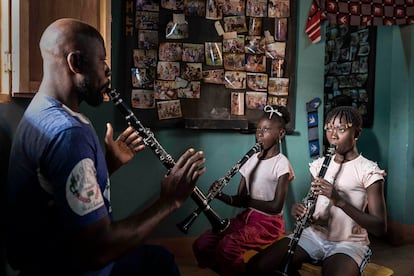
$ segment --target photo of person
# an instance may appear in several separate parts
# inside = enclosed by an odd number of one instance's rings
[[[262,18],[260,17],[250,17],[249,20],[248,31],[248,35],[251,36],[260,36],[262,32]]]
[[[235,89],[245,89],[246,87],[246,72],[240,71],[225,71],[225,75],[224,78],[225,82],[225,86],[226,88]]]
[[[289,79],[287,78],[269,78],[268,91],[268,93],[272,95],[283,96],[288,96],[289,88]]]
[[[269,0],[268,7],[268,17],[274,18],[289,17],[290,15],[290,0]]]
[[[244,48],[245,39],[244,35],[238,35],[237,38],[227,38],[229,39],[223,38],[223,53],[244,53],[245,49]]]
[[[158,29],[159,17],[159,13],[157,12],[137,11],[136,12],[136,16],[135,25],[137,29],[143,29],[156,30]]]
[[[182,71],[181,78],[182,78],[188,81],[201,80],[203,79],[202,70],[202,63],[185,63],[181,71]]]
[[[151,109],[155,108],[154,92],[153,90],[149,90],[133,89],[131,95],[131,105],[133,108],[142,109]]]
[[[247,32],[246,17],[244,16],[229,16],[223,18],[224,24],[224,30],[226,33],[229,32],[235,32],[240,33]]]
[[[200,16],[204,17],[206,13],[206,4],[205,0],[184,0],[184,14],[187,16]]]
[[[259,73],[247,73],[247,88],[248,88],[255,91],[265,91],[267,90],[268,82],[268,76],[267,74]]]
[[[142,68],[153,67],[157,66],[157,58],[158,54],[156,49],[151,50],[137,49],[133,49],[133,61],[134,67],[138,68]]]
[[[177,92],[178,98],[198,99],[200,98],[201,86],[201,82],[199,81],[192,81],[187,83],[187,86],[183,87],[177,88]]]
[[[244,115],[244,110],[245,94],[242,92],[231,92],[231,115]]]
[[[267,93],[252,91],[247,91],[245,96],[246,98],[246,108],[249,109],[255,109],[262,110],[266,104],[267,102]]]
[[[240,54],[235,54],[227,53],[225,54],[224,55],[224,68],[227,70],[232,70],[236,71],[240,70],[244,70],[245,66],[245,55],[244,53]]]
[[[154,98],[157,100],[164,100],[177,99],[176,81],[169,81],[155,80],[154,85]]]
[[[222,48],[222,43],[220,42],[205,42],[205,57],[206,65],[215,66],[221,66],[223,65]]]
[[[224,0],[223,9],[222,7],[223,13],[223,15],[227,16],[234,15],[244,15],[245,13],[245,1],[243,0]]]
[[[246,16],[255,17],[266,17],[267,15],[267,0],[247,0],[246,9]]]
[[[266,72],[266,59],[265,55],[246,54],[246,59],[245,70],[249,72]]]
[[[261,54],[265,53],[265,39],[260,36],[246,36],[245,45],[245,53],[256,54]]]
[[[132,86],[132,87],[137,88],[149,89],[153,88],[154,84],[155,76],[155,68],[131,68]]]
[[[141,49],[157,49],[158,47],[158,31],[148,30],[138,30],[138,48]]]
[[[136,0],[136,10],[139,11],[153,11],[158,12],[159,10],[159,0],[150,1],[146,0]]]
[[[274,77],[283,77],[284,73],[284,59],[273,59],[271,63],[271,76]]]
[[[180,76],[180,63],[178,62],[169,62],[159,61],[157,65],[157,79],[164,80],[175,80],[175,78]]]
[[[275,32],[274,36],[276,41],[286,41],[287,31],[287,18],[275,18]]]
[[[174,10],[183,10],[184,6],[184,4],[183,0],[161,0],[161,7],[165,9]]]
[[[186,21],[182,22],[169,21],[166,26],[166,38],[169,39],[183,39],[188,38],[189,34],[189,27],[187,22]]]
[[[158,115],[159,120],[162,120],[176,118],[181,118],[182,114],[180,100],[172,100],[170,101],[159,101],[156,103],[157,107]]]
[[[288,97],[281,97],[273,96],[269,95],[267,104],[272,105],[287,106],[288,99],[286,98]]]
[[[224,77],[224,69],[217,69],[215,70],[207,70],[203,71],[203,82],[206,83],[221,84],[225,84]]]
[[[183,43],[182,54],[182,61],[187,62],[204,62],[204,46],[203,44]]]
[[[266,44],[265,48],[266,50],[266,56],[272,59],[284,59],[285,55],[286,42],[274,42],[272,43]]]
[[[162,61],[181,61],[182,57],[182,43],[168,42],[161,42],[159,45],[159,60]]]
[[[208,19],[219,20],[223,18],[223,8],[224,0],[206,0],[206,19]]]

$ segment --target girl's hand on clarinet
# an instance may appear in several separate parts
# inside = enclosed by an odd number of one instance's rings
[[[319,195],[323,195],[327,197],[327,198],[331,198],[334,193],[336,193],[336,192],[333,187],[333,185],[324,179],[323,178],[315,177],[315,178],[311,183],[311,189],[314,194],[318,196]]]
[[[297,220],[304,216],[305,215],[307,210],[306,209],[305,205],[302,203],[294,203],[291,209],[291,215]]]
[[[145,145],[141,144],[142,139],[135,130],[131,127],[126,128],[117,138],[115,141],[113,138],[113,129],[111,124],[107,122],[107,129],[105,137],[106,156],[106,160],[108,165],[108,170],[110,174],[116,170],[123,165],[130,161],[136,154],[138,152],[144,149]]]
[[[205,168],[203,166],[205,163],[204,153],[201,151],[196,152],[194,149],[188,149],[178,160],[168,174],[163,177],[161,184],[161,193],[160,197],[162,201],[171,202],[175,208],[179,208],[186,199],[190,196],[194,189],[199,176],[205,172]]]

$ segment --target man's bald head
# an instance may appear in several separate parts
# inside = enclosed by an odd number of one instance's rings
[[[62,18],[64,19],[59,19],[49,25],[43,33],[40,42],[40,50],[44,59],[51,55],[57,57],[66,57],[71,52],[79,51],[84,52],[90,45],[87,39],[95,39],[99,41],[104,45],[104,41],[100,33],[93,27],[81,21],[70,18]]]

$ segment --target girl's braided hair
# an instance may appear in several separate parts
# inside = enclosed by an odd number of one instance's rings
[[[325,125],[325,129],[329,123],[333,120],[337,119],[342,120],[342,118],[345,118],[346,122],[346,126],[347,128],[354,127],[355,131],[355,137],[359,136],[362,130],[363,121],[361,115],[357,109],[351,106],[338,106],[329,111],[327,115],[326,116]]]

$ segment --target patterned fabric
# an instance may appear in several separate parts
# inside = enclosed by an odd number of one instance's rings
[[[327,18],[329,22],[341,25],[366,26],[397,25],[414,24],[414,0],[355,0],[313,0],[311,5],[305,30],[312,42],[317,43],[320,39],[320,32],[321,22]]]

